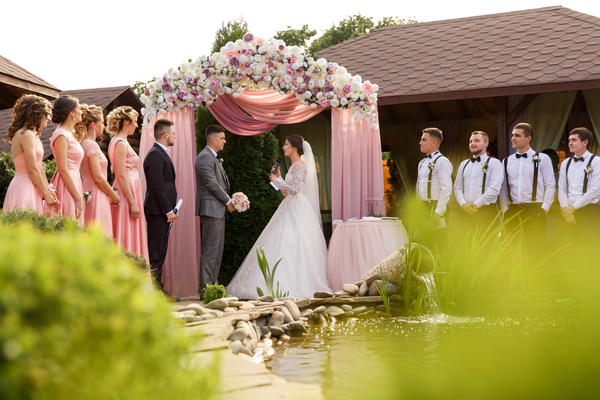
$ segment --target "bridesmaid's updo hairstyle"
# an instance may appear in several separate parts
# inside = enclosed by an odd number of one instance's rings
[[[40,137],[42,129],[41,124],[46,115],[52,112],[52,107],[48,100],[36,95],[29,94],[21,96],[14,105],[12,116],[12,123],[8,130],[5,141],[11,142],[17,132],[22,128],[36,132],[36,136]]]
[[[130,106],[121,106],[116,108],[109,113],[107,117],[106,128],[111,138],[112,138],[123,128],[125,121],[131,122],[136,121],[139,115],[137,111]]]
[[[299,135],[291,135],[286,138],[288,142],[289,142],[291,146],[297,149],[299,155],[301,156],[304,154],[303,151],[303,138]]]
[[[60,124],[66,120],[70,113],[70,112],[75,111],[79,103],[78,99],[72,96],[67,95],[63,95],[58,98],[55,102],[52,111],[52,122],[56,124]]]
[[[80,104],[80,106],[82,113],[82,118],[81,122],[77,123],[74,128],[75,130],[75,136],[77,140],[81,142],[87,135],[87,129],[92,122],[98,123],[102,118],[102,108],[95,105]]]

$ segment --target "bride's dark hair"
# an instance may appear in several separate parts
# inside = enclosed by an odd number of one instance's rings
[[[291,135],[286,138],[286,139],[290,144],[293,147],[297,149],[299,155],[301,156],[305,153],[303,153],[303,148],[302,144],[303,142],[303,138],[299,135]]]

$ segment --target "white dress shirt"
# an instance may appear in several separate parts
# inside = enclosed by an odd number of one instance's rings
[[[585,160],[576,162],[571,158],[568,173],[568,189],[567,186],[567,173],[566,169],[570,159],[568,158],[562,162],[559,177],[559,190],[558,197],[561,208],[571,205],[577,210],[589,204],[594,204],[598,203],[600,196],[600,157],[595,156],[591,163],[592,172],[588,176],[587,191],[583,195],[583,187],[585,176],[585,171],[592,155],[588,150],[582,156]]]
[[[471,162],[472,159],[464,160],[459,167],[454,185],[454,191],[457,202],[461,207],[467,203],[474,203],[477,208],[480,208],[495,203],[498,198],[502,184],[504,171],[502,165],[498,159],[487,157],[487,154],[483,154],[478,161]],[[486,172],[485,190],[482,194],[482,187],[484,175],[483,167],[487,163],[488,167]]]
[[[532,203],[534,162],[533,163],[534,150],[530,148],[526,153],[528,158],[517,158],[515,153],[502,162],[503,173],[504,171],[504,162],[508,161],[508,182],[504,178],[500,194],[500,201],[503,206],[507,205],[509,200],[513,204],[523,204]],[[542,207],[545,211],[549,210],[554,200],[556,182],[554,175],[551,159],[544,153],[539,153],[540,162],[538,168],[538,176],[536,200],[535,203],[541,203]],[[509,199],[507,185],[510,185],[510,189],[511,199]]]
[[[162,144],[158,142],[154,142],[158,145],[170,156],[170,149],[166,146],[165,146]]]
[[[425,158],[420,162],[418,167],[417,192],[423,201],[433,200],[438,201],[435,212],[441,216],[445,213],[448,202],[452,192],[452,180],[451,176],[453,168],[451,162],[438,151],[431,154],[431,158]],[[430,168],[429,166],[434,163],[431,181],[431,197],[428,199],[428,187]]]

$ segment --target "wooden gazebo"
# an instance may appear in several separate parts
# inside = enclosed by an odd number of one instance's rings
[[[12,108],[17,99],[24,94],[36,94],[51,100],[58,97],[60,90],[44,80],[21,67],[5,57],[0,55],[0,110],[8,109]]]

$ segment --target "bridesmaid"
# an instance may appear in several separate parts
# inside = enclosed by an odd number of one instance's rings
[[[139,158],[127,141],[127,137],[136,131],[138,114],[131,106],[122,106],[111,111],[107,117],[107,130],[112,138],[109,147],[108,154],[115,177],[114,185],[117,189],[120,196],[126,200],[112,209],[113,225],[113,234],[117,242],[126,250],[141,256],[148,262],[147,233],[141,210],[143,206],[143,199],[139,171]]]
[[[15,167],[15,175],[8,188],[4,201],[3,210],[8,211],[15,208],[31,209],[43,214],[43,199],[49,205],[59,205],[58,199],[49,189],[47,180],[42,163],[44,150],[40,137],[42,129],[46,127],[51,118],[52,105],[45,99],[35,95],[24,95],[17,100],[12,116],[12,123],[8,130],[6,140],[11,143],[11,151]]]
[[[107,181],[107,170],[108,162],[95,139],[101,136],[105,128],[102,109],[94,105],[81,104],[82,121],[74,126],[78,137],[84,137],[81,143],[84,152],[84,156],[81,165],[83,192],[92,191],[91,196],[85,206],[84,218],[85,224],[89,225],[93,222],[99,223],[103,228],[106,235],[112,238],[113,234],[111,210],[110,204],[116,205],[120,204],[120,198]]]
[[[59,125],[52,135],[50,144],[57,164],[57,169],[51,181],[56,189],[56,194],[60,202],[60,206],[51,208],[53,212],[74,218],[83,226],[83,219],[84,205],[80,167],[84,152],[73,132],[75,124],[81,121],[82,112],[77,98],[63,94],[56,100],[52,112],[52,121]]]

